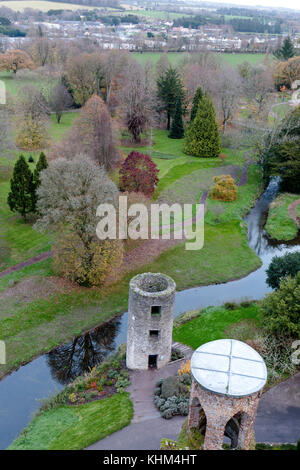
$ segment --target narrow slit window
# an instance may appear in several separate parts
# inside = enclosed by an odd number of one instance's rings
[[[151,309],[151,314],[153,317],[157,317],[161,315],[161,306],[152,306]]]

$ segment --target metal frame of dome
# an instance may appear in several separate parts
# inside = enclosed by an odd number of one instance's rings
[[[265,385],[267,378],[267,369],[264,361],[260,355],[251,347],[247,344],[233,339],[223,339],[206,343],[198,348],[194,353],[191,360],[191,371],[194,378],[201,387],[207,390],[217,394],[235,397],[244,397],[260,391]]]

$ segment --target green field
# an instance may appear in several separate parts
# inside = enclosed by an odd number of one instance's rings
[[[259,308],[255,303],[247,307],[238,307],[233,310],[226,309],[225,307],[210,307],[199,312],[199,316],[179,326],[174,328],[173,335],[174,341],[177,341],[196,349],[201,345],[208,342],[229,337],[233,334],[233,326],[243,323],[246,327],[243,332],[243,336],[248,336],[248,338],[238,338],[244,341],[250,338],[252,332],[259,319]]]
[[[128,393],[118,393],[109,398],[83,405],[74,406],[66,405],[62,406],[42,412],[35,417],[20,436],[9,446],[8,450],[81,450],[126,426],[130,423],[133,415],[133,408]]]
[[[259,187],[259,175],[251,170],[248,184],[243,187],[239,201],[226,211],[226,217],[222,223],[205,226],[205,241],[203,249],[196,251],[187,251],[184,244],[180,244],[164,252],[154,261],[127,275],[115,284],[108,287],[91,289],[78,287],[69,291],[61,287],[56,293],[43,290],[49,283],[53,273],[50,259],[34,264],[0,279],[0,301],[2,306],[0,316],[0,326],[1,336],[6,342],[8,354],[6,365],[0,368],[2,375],[39,354],[68,341],[75,336],[126,310],[128,299],[128,284],[131,277],[139,271],[165,272],[174,278],[179,290],[200,285],[219,283],[242,277],[261,266],[260,258],[249,248],[245,227],[241,225],[239,216],[253,200]],[[50,238],[35,231],[30,224],[24,224],[20,217],[10,212],[5,202],[9,188],[8,176],[0,185],[1,209],[1,233],[2,245],[1,249],[2,263],[1,269],[29,258],[42,251],[48,250],[52,244]],[[153,133],[154,148],[144,147],[151,153],[160,170],[160,182],[158,194],[187,177],[196,169],[200,181],[202,172],[212,171],[225,164],[219,159],[201,159],[184,155],[182,149],[183,141],[167,138],[167,131],[158,130]],[[53,116],[50,130],[54,141],[60,139],[69,128],[76,113],[66,113],[60,125],[56,124]],[[241,167],[245,161],[242,156],[242,151],[229,151],[223,150],[229,156],[224,163]],[[23,295],[24,289],[29,289],[29,293],[38,291],[38,295],[32,298]],[[11,168],[12,161],[8,162],[2,157],[1,164]],[[191,203],[195,201],[195,194],[192,195]],[[131,148],[123,148],[125,154]],[[34,153],[35,162],[38,156]]]
[[[85,6],[77,4],[67,3],[62,3],[54,2],[43,0],[36,0],[4,1],[1,0],[0,6],[5,6],[12,9],[16,11],[22,11],[26,8],[30,8],[39,10],[43,12],[46,12],[51,9],[57,10],[60,9],[71,10],[73,11],[81,9],[88,10],[92,10],[96,8],[99,9],[99,7],[95,7]]]
[[[287,193],[283,193],[278,196],[273,203],[271,203],[269,210],[267,222],[265,226],[266,231],[270,237],[277,240],[284,241],[293,240],[297,235],[299,228],[297,224],[293,218],[289,215],[288,208],[291,203],[298,199],[299,199],[299,195],[296,195]]]
[[[257,53],[258,54],[236,53],[215,53],[211,52],[217,59],[225,62],[231,64],[229,65],[237,66],[241,64],[246,61],[253,65],[259,63],[265,58],[265,54]],[[150,60],[155,65],[163,54],[159,52],[142,52],[144,53],[132,52],[133,56],[142,64],[144,64]],[[182,58],[188,55],[193,55],[188,53],[182,52],[168,52],[167,55],[170,62],[174,67],[179,64]]]

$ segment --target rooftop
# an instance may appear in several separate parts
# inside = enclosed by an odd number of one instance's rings
[[[241,397],[253,394],[263,388],[267,379],[267,368],[262,358],[255,350],[245,343],[232,339],[223,339],[207,343],[199,347],[194,353],[191,360],[191,371],[194,378],[204,389],[219,394],[235,397]]]

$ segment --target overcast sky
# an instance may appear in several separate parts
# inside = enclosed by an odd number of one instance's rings
[[[256,6],[281,7],[289,8],[294,9],[300,10],[300,4],[299,0],[245,0],[228,0],[228,3],[234,4],[242,6],[249,6],[247,5]],[[220,3],[224,3],[227,1],[217,0],[213,0]]]

